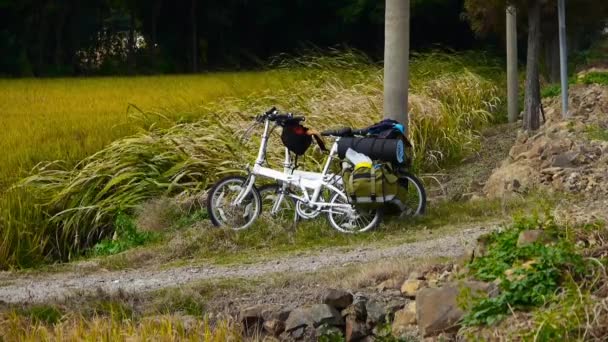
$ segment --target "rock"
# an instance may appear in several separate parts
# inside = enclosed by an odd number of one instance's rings
[[[361,321],[366,321],[367,317],[366,305],[366,301],[358,300],[355,301],[355,302],[348,307],[342,311],[342,317],[348,317]]]
[[[406,310],[413,313],[416,313],[416,302],[414,301],[410,301],[412,302],[409,302],[405,309]]]
[[[323,303],[331,306],[339,310],[341,310],[347,307],[353,303],[353,295],[345,290],[330,289],[325,292],[323,296]]]
[[[248,307],[241,310],[239,314],[239,319],[243,325],[247,330],[254,329],[259,329],[264,321],[264,320],[269,319],[273,312],[280,308],[277,306],[265,304],[261,304]]]
[[[577,160],[580,155],[579,153],[573,151],[569,151],[569,152],[562,153],[558,155],[557,155],[553,158],[552,167],[565,168],[572,167],[574,166],[574,162]]]
[[[452,283],[440,288],[426,288],[419,291],[417,296],[416,305],[416,318],[421,334],[426,337],[438,334],[444,332],[452,332],[458,330],[458,323],[464,314],[463,310],[458,306],[458,298],[462,289],[467,288],[476,294],[480,292],[487,294],[495,294],[496,285],[489,283],[485,283],[472,281],[468,281],[461,284],[456,283]]]
[[[522,231],[519,235],[517,243],[517,247],[521,247],[532,244],[536,242],[541,242],[546,241],[545,231],[541,230],[525,230],[527,231]]]
[[[524,144],[518,144],[520,145],[515,145],[510,149],[509,156],[514,159],[518,159],[517,158],[528,150],[528,146]]]
[[[559,173],[563,171],[563,168],[561,167],[549,167],[541,170],[542,175],[543,174],[554,175]]]
[[[524,131],[520,130],[517,132],[516,143],[517,144],[521,145],[526,143],[529,138],[529,135],[527,131]]]
[[[309,308],[297,308],[291,312],[288,318],[285,323],[285,332],[291,332],[297,329],[308,326],[314,326],[314,321],[310,313]]]
[[[307,326],[303,326],[296,329],[290,332],[285,332],[281,334],[279,340],[284,341],[291,341],[295,340],[306,341],[312,341],[317,339],[317,334],[315,329]]]
[[[367,321],[370,325],[374,326],[378,324],[388,323],[388,322],[392,321],[395,312],[399,310],[405,306],[405,299],[393,299],[386,303],[381,302],[376,300],[371,300],[366,303]]]
[[[386,323],[386,319],[387,313],[385,306],[381,303],[375,300],[371,300],[366,303],[367,321],[374,325],[379,324]]]
[[[370,332],[367,328],[366,323],[350,318],[346,320],[345,333],[345,338],[346,342],[355,341],[359,341],[368,336]]]
[[[414,271],[410,273],[408,277],[408,280],[425,280],[425,278],[421,273]]]
[[[417,279],[409,279],[405,281],[401,287],[401,293],[405,296],[411,298],[415,298],[418,291],[422,286],[424,282],[424,281]]]
[[[392,324],[392,333],[395,337],[399,337],[403,335],[408,331],[410,326],[416,323],[416,302],[410,302],[407,307],[399,311],[395,312],[394,320]]]
[[[484,256],[487,254],[487,250],[489,245],[491,235],[489,234],[485,234],[480,236],[477,238],[477,243],[474,249],[472,258],[479,258]]]
[[[455,259],[455,263],[459,264],[457,265],[465,266],[470,263],[474,261],[475,257],[475,248],[469,245],[469,246],[465,247],[465,249],[464,253]]]
[[[279,336],[284,330],[285,332],[285,324],[284,322],[279,320],[273,319],[274,320],[269,320],[264,322],[263,325],[264,329],[270,334],[274,336]]]
[[[394,278],[392,278],[386,280],[382,282],[377,286],[376,287],[377,290],[382,291],[388,290],[390,289],[399,290],[402,283],[402,280]]]
[[[389,320],[392,320],[395,312],[405,307],[406,301],[405,303],[405,299],[395,298],[388,301],[385,306],[386,310]]]
[[[334,326],[340,326],[344,324],[343,318],[336,309],[326,304],[318,304],[310,307],[303,307],[293,310],[285,323],[285,330],[289,332],[304,326],[318,327],[323,324]]]
[[[293,309],[294,308],[288,307],[281,307],[279,308],[274,310],[270,315],[271,316],[264,317],[265,320],[270,319],[274,319],[282,321],[286,321],[290,314]]]
[[[533,187],[539,177],[539,173],[537,169],[524,162],[518,162],[516,163],[512,163],[495,170],[486,183],[484,191],[489,198],[497,198],[504,197],[513,193],[525,191]]]

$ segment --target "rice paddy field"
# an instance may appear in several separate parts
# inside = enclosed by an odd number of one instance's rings
[[[228,97],[243,97],[261,90],[283,88],[293,83],[301,73],[290,70],[229,73],[218,73],[190,76],[125,77],[38,79],[0,79],[0,156],[0,184],[6,184],[28,171],[38,162],[52,160],[64,160],[75,162],[99,150],[117,138],[135,133],[141,122],[134,118],[139,109],[147,111],[153,117],[155,113],[177,121],[195,119],[201,106],[212,101]]]
[[[112,235],[117,214],[131,212],[147,201],[160,196],[199,196],[211,183],[224,174],[238,172],[246,161],[252,159],[257,148],[255,136],[248,144],[238,139],[254,115],[274,106],[306,115],[308,126],[317,129],[347,125],[364,128],[382,117],[382,68],[356,52],[344,52],[285,59],[274,64],[272,69],[258,72],[208,74],[192,76],[172,76],[117,78],[0,80],[0,229],[0,269],[26,267],[52,262],[67,261],[84,253],[102,239]],[[411,155],[417,172],[432,171],[457,163],[479,147],[479,129],[504,118],[504,75],[501,61],[478,52],[452,53],[434,53],[415,55],[410,66],[410,108],[409,137],[414,146]],[[306,167],[314,168],[322,161],[323,155],[312,152],[303,162]],[[270,162],[279,165],[280,152]],[[281,146],[275,142],[273,151],[281,152]]]

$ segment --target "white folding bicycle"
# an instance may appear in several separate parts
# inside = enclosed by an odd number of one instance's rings
[[[298,117],[291,114],[279,114],[274,108],[264,114],[256,117],[255,124],[265,124],[257,157],[252,170],[248,168],[248,177],[234,176],[229,176],[218,181],[210,191],[208,195],[208,210],[212,223],[217,226],[226,226],[237,230],[246,229],[258,218],[262,210],[262,200],[259,191],[255,185],[257,177],[266,177],[274,180],[279,184],[277,193],[278,197],[274,202],[271,212],[280,211],[279,207],[287,202],[284,197],[290,198],[299,217],[308,218],[316,217],[321,213],[326,213],[331,226],[342,232],[349,233],[363,232],[373,229],[380,222],[380,210],[356,208],[350,201],[342,186],[342,177],[329,172],[332,162],[338,160],[338,142],[340,137],[336,136],[321,173],[295,170],[292,164],[287,150],[283,172],[272,169],[264,166],[267,148],[271,130],[271,122],[278,126],[284,126],[287,121],[304,122],[304,117]],[[328,197],[324,196],[328,192]]]

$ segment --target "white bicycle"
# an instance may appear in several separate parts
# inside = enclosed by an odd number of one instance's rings
[[[325,212],[332,227],[342,232],[353,233],[369,231],[378,225],[381,216],[380,209],[368,209],[356,208],[350,201],[343,189],[341,176],[329,172],[332,162],[341,160],[337,157],[339,136],[334,136],[335,139],[321,173],[294,170],[287,150],[283,172],[265,167],[266,153],[271,130],[277,126],[284,127],[289,124],[298,124],[306,119],[290,114],[281,114],[275,108],[255,118],[255,125],[265,125],[258,153],[252,170],[248,168],[248,177],[229,176],[222,179],[215,184],[208,194],[208,210],[212,223],[217,226],[227,226],[236,230],[247,229],[259,217],[262,210],[262,200],[258,189],[255,185],[257,177],[264,177],[275,180],[279,185],[271,212],[279,212],[281,206],[293,204],[298,216],[305,218],[313,218]],[[285,197],[291,199],[286,202]]]

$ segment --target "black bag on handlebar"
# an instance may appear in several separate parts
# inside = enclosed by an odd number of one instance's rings
[[[311,145],[313,136],[322,151],[327,151],[322,139],[317,132],[301,125],[298,120],[289,120],[284,123],[281,138],[284,145],[289,150],[299,156],[303,155]]]
[[[312,142],[312,137],[308,133],[308,129],[296,121],[289,121],[284,124],[282,132],[281,139],[285,147],[287,147],[289,150],[297,155],[303,155],[310,146]]]

